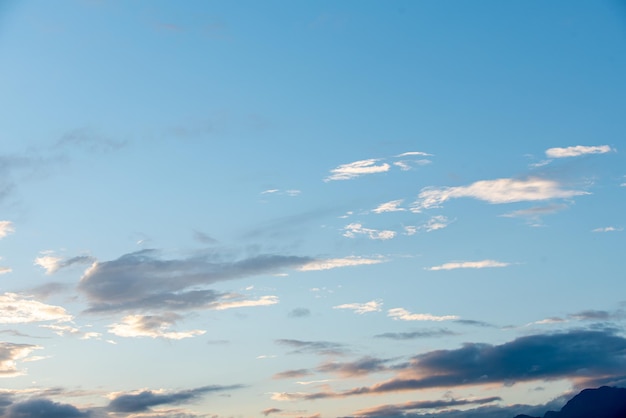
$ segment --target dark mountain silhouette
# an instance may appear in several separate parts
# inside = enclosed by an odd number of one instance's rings
[[[551,411],[546,412],[543,418],[626,418],[626,388],[621,388],[604,386],[596,389],[586,389],[582,391],[568,402],[559,412]],[[526,415],[518,415],[514,418],[539,418]]]

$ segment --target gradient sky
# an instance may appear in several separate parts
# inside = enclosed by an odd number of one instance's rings
[[[32,0],[0,2],[0,414],[1,418],[312,417],[505,417],[562,407],[563,399],[582,388],[626,384],[626,149],[626,4],[622,1],[185,1]]]

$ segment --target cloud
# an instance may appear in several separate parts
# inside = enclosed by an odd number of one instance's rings
[[[75,327],[67,325],[49,324],[44,325],[40,325],[41,328],[51,329],[54,333],[60,336],[70,335],[79,337],[79,338],[84,340],[96,338],[99,339],[101,336],[101,334],[97,332],[82,331],[79,327]]]
[[[416,331],[408,332],[393,333],[391,332],[380,334],[373,336],[376,338],[386,338],[396,340],[407,340],[424,338],[439,337],[447,336],[458,335],[458,334],[450,330],[441,328],[442,329]]]
[[[3,238],[12,233],[14,233],[15,230],[12,222],[4,220],[5,221],[0,221],[0,238]]]
[[[12,293],[5,293],[0,296],[0,323],[7,324],[28,323],[49,321],[66,322],[72,320],[72,316],[67,313],[65,309],[59,306],[49,305],[33,300],[20,298],[19,295]]]
[[[610,313],[610,312],[602,310],[586,310],[575,313],[567,315],[570,318],[578,320],[607,320],[611,319],[616,318],[616,315]]]
[[[369,386],[353,388],[340,392],[323,392],[294,395],[290,399],[310,400],[328,398],[341,398],[360,395],[369,395],[434,388],[442,388],[466,386],[480,386],[490,384],[503,384],[510,385],[520,382],[568,379],[575,383],[577,387],[589,387],[598,386],[604,383],[623,379],[626,368],[626,339],[609,331],[572,330],[568,332],[525,336],[499,345],[480,343],[465,343],[461,348],[449,350],[436,350],[414,356],[408,364],[402,368],[396,368],[397,375],[386,381]]]
[[[345,354],[346,350],[343,344],[325,341],[307,341],[292,339],[279,339],[274,341],[280,345],[288,346],[295,349],[288,354],[305,354],[309,353],[325,355],[340,355]]]
[[[194,229],[193,234],[193,238],[197,241],[203,244],[216,244],[218,241],[212,237],[205,233]]]
[[[426,232],[430,232],[446,228],[450,222],[446,216],[441,215],[437,215],[432,217],[428,222],[421,226],[421,228],[426,230]]]
[[[364,228],[361,224],[357,223],[352,223],[344,227],[345,233],[342,235],[349,238],[353,238],[357,235],[365,235],[374,240],[388,240],[394,238],[396,234],[396,232],[388,230],[379,230]]]
[[[96,261],[95,257],[89,256],[78,256],[74,257],[64,260],[63,258],[50,255],[43,255],[35,259],[34,264],[39,266],[45,269],[47,275],[52,274],[61,269],[72,265],[79,264],[88,265],[92,264]]]
[[[265,409],[261,412],[264,416],[268,416],[273,413],[279,413],[283,411],[282,409],[274,408],[268,408],[266,409]]]
[[[375,258],[377,259],[358,257],[353,256],[351,257],[313,260],[297,268],[297,270],[304,271],[315,271],[326,270],[343,267],[378,264],[384,262],[385,260],[381,258]]]
[[[276,379],[289,379],[300,378],[308,376],[312,374],[312,372],[308,369],[298,369],[296,370],[289,370],[277,373],[271,378]]]
[[[365,303],[353,303],[338,305],[333,307],[333,309],[349,309],[353,311],[358,314],[362,314],[372,312],[380,312],[382,307],[382,302],[380,301],[373,300]]]
[[[8,267],[4,267],[0,266],[0,275],[5,274],[12,272],[12,269]]]
[[[180,315],[173,313],[168,313],[161,315],[130,315],[123,318],[121,323],[109,325],[109,332],[121,337],[142,337],[159,338],[177,340],[202,335],[207,331],[201,330],[193,330],[176,332],[169,330],[176,322],[182,318]]]
[[[363,175],[370,174],[380,173],[389,171],[390,165],[386,163],[375,165],[380,159],[367,159],[341,165],[336,168],[331,170],[331,175],[330,175],[324,179],[325,182],[337,180],[349,180]]]
[[[82,411],[72,405],[54,402],[47,399],[35,398],[13,404],[6,410],[2,417],[7,418],[86,418],[93,415],[89,411]]]
[[[480,261],[473,261],[455,262],[445,263],[441,265],[424,268],[427,270],[434,271],[446,270],[461,269],[471,268],[474,269],[489,268],[502,267],[506,267],[510,265],[510,263],[496,261],[494,260],[484,260]]]
[[[211,309],[218,310],[223,310],[236,308],[249,307],[264,306],[273,305],[279,303],[279,300],[277,296],[270,295],[266,296],[263,296],[258,299],[223,300],[210,303],[207,307]]]
[[[412,152],[407,152],[394,156],[399,158],[401,157],[412,156],[433,156],[433,154],[426,153],[424,152],[414,151]]]
[[[107,138],[87,128],[80,128],[67,133],[60,138],[56,143],[56,147],[64,150],[73,149],[83,149],[87,151],[98,153],[105,153],[119,150],[128,144],[126,141],[118,141]]]
[[[354,413],[357,416],[362,416],[385,417],[397,416],[412,411],[430,409],[443,409],[457,406],[474,405],[480,405],[502,400],[500,397],[487,397],[489,398],[466,399],[454,399],[432,400],[408,402],[402,404],[390,405],[384,405],[360,410]]]
[[[169,392],[165,391],[159,391],[145,390],[134,393],[121,394],[119,393],[112,394],[110,403],[107,408],[109,411],[121,413],[133,413],[149,411],[151,407],[168,404],[179,404],[189,402],[200,398],[209,393],[228,391],[242,388],[242,385],[231,385],[227,386],[217,385],[212,385],[193,389]]]
[[[607,145],[595,146],[583,146],[579,145],[577,146],[573,146],[562,148],[550,148],[545,151],[547,157],[552,158],[559,158],[574,157],[582,155],[591,154],[600,154],[607,153],[612,151],[611,147]]]
[[[563,210],[567,208],[568,206],[564,204],[553,204],[545,206],[538,206],[525,209],[517,210],[500,215],[501,217],[516,218],[525,218],[534,226],[540,226],[541,217],[545,215],[549,215],[554,214]]]
[[[623,231],[623,228],[622,228],[610,226],[609,227],[597,228],[592,230],[592,232],[618,232]]]
[[[493,204],[501,204],[526,201],[539,201],[560,198],[570,198],[576,196],[590,194],[583,191],[563,189],[559,183],[553,180],[532,177],[525,180],[506,178],[478,181],[467,186],[435,188],[435,187],[422,189],[418,196],[418,200],[413,203],[411,210],[418,213],[423,209],[439,207],[445,202],[451,199],[464,197],[477,199]]]
[[[401,200],[395,200],[384,203],[380,205],[376,208],[371,211],[378,214],[388,212],[405,211],[406,209],[399,207],[402,203],[404,199],[399,199]]]
[[[442,321],[455,320],[460,318],[455,315],[451,315],[437,316],[429,314],[414,314],[410,312],[403,308],[394,308],[388,310],[388,316],[395,320],[412,321]]]
[[[311,313],[309,309],[305,308],[293,308],[288,314],[289,317],[294,318],[301,318],[310,316]]]
[[[24,372],[17,369],[17,361],[26,361],[31,352],[38,349],[42,349],[44,347],[28,344],[20,344],[5,342],[0,342],[0,377],[12,377],[24,374]]]
[[[78,288],[87,295],[90,302],[89,312],[140,310],[154,309],[174,311],[196,308],[226,309],[237,304],[218,300],[224,295],[209,289],[198,288],[223,281],[265,274],[276,274],[287,268],[298,268],[314,260],[307,257],[264,255],[233,261],[227,260],[220,260],[215,256],[204,255],[183,259],[164,259],[157,257],[156,250],[143,250],[125,255],[115,260],[95,263],[81,278]],[[256,301],[257,304],[270,304],[276,302],[269,296]],[[255,302],[237,302],[238,306],[252,306]]]
[[[351,362],[340,362],[332,361],[326,362],[317,367],[316,370],[323,373],[332,373],[344,378],[348,378],[366,375],[372,373],[381,372],[389,370],[387,364],[392,360],[386,359],[382,359],[368,356]]]

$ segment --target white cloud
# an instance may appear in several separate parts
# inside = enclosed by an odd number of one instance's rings
[[[404,234],[410,236],[416,234],[418,229],[416,226],[404,226]]]
[[[72,316],[68,314],[64,308],[58,306],[48,305],[34,300],[22,299],[16,294],[10,293],[5,293],[0,296],[0,323],[7,324],[28,323],[49,321],[66,322],[72,320]]]
[[[255,300],[251,299],[245,300],[241,300],[225,301],[215,302],[208,305],[210,309],[218,310],[222,310],[245,307],[249,307],[264,306],[273,305],[279,303],[279,297],[270,295],[268,296],[263,296]]]
[[[357,235],[367,235],[370,239],[379,240],[386,240],[394,238],[396,234],[396,232],[388,230],[379,230],[364,228],[361,224],[357,223],[352,223],[343,228],[346,232],[342,235],[349,238],[353,238]]]
[[[546,150],[546,156],[552,158],[559,158],[574,157],[587,154],[598,154],[607,153],[612,151],[611,147],[607,145],[595,146],[583,146],[579,145],[577,146],[573,146],[562,148],[557,147]]]
[[[5,342],[0,342],[0,377],[12,377],[22,375],[25,373],[17,369],[17,361],[25,361],[32,351],[39,349],[43,347],[27,344],[17,344]]]
[[[402,204],[403,200],[401,199],[399,200],[395,200],[384,203],[380,205],[376,208],[371,211],[378,214],[388,212],[405,211],[406,209],[399,207]]]
[[[12,269],[8,267],[4,267],[0,266],[0,275],[2,274],[6,274],[12,272]]]
[[[270,189],[266,190],[260,193],[263,194],[270,194],[279,192],[279,189]]]
[[[432,217],[427,223],[422,226],[427,232],[431,232],[437,230],[446,228],[450,223],[447,217],[442,215],[438,215]]]
[[[13,223],[9,221],[0,221],[0,238],[4,238],[5,237],[9,234],[14,232],[15,230],[13,226]]]
[[[45,255],[36,258],[34,262],[36,266],[37,265],[45,269],[47,274],[51,274],[57,271],[61,266],[62,258],[49,255]]]
[[[327,177],[324,181],[341,180],[346,180],[358,177],[363,175],[370,174],[380,173],[389,171],[390,165],[386,163],[375,165],[380,160],[376,159],[367,159],[341,165],[336,168],[331,170],[331,175]]]
[[[166,314],[162,315],[129,315],[124,317],[121,323],[113,324],[109,326],[109,332],[121,337],[141,337],[160,338],[176,340],[193,337],[204,334],[207,331],[201,330],[193,330],[177,332],[175,331],[169,331],[170,327],[181,317],[175,314]]]
[[[433,154],[426,153],[424,152],[415,151],[411,152],[406,152],[395,156],[397,157],[416,156],[433,156]]]
[[[297,269],[301,271],[314,271],[327,270],[342,267],[377,264],[384,262],[385,260],[381,258],[374,259],[370,258],[354,257],[327,259],[315,260],[303,265]]]
[[[437,316],[429,314],[414,314],[410,312],[403,308],[395,308],[388,310],[388,316],[395,320],[412,321],[440,321],[455,320],[460,318],[455,315],[451,315]]]
[[[100,338],[102,334],[97,332],[83,332],[80,328],[72,326],[66,325],[50,324],[45,325],[40,325],[41,328],[45,328],[50,329],[56,334],[60,336],[70,335],[79,337],[80,339],[85,340],[96,338]]]
[[[611,226],[608,227],[598,228],[592,230],[592,232],[616,232],[621,231],[624,229]]]
[[[333,309],[349,309],[353,311],[358,314],[362,314],[372,312],[380,312],[383,305],[381,301],[374,300],[364,303],[353,303],[338,305],[333,307]]]
[[[560,184],[556,181],[538,178],[529,178],[525,180],[506,178],[478,181],[468,186],[433,188],[426,188],[421,191],[411,209],[414,212],[419,212],[423,209],[438,207],[449,199],[467,197],[485,201],[492,204],[501,204],[525,201],[538,201],[559,198],[570,198],[576,196],[590,194],[583,191],[562,189]]]
[[[482,268],[505,267],[510,265],[510,263],[503,262],[499,262],[494,260],[484,260],[480,261],[476,261],[454,262],[447,263],[437,266],[429,267],[425,270],[435,271],[442,270],[448,270],[470,268],[478,269]]]

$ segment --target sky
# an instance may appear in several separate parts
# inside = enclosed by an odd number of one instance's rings
[[[397,417],[496,418],[558,410],[569,396],[586,387],[626,386],[626,256],[626,2],[579,0],[523,1],[224,1],[6,0],[0,3],[0,342],[0,418]]]

